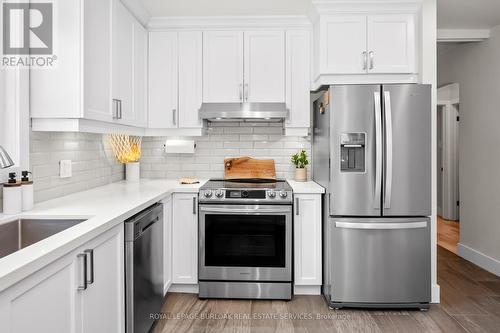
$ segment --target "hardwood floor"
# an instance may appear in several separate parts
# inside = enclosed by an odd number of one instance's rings
[[[330,310],[321,296],[295,296],[291,302],[275,301],[207,300],[199,300],[195,294],[168,293],[161,314],[162,318],[154,329],[154,333],[183,332],[253,332],[259,333],[276,332],[402,332],[500,332],[500,278],[487,272],[441,247],[438,247],[438,282],[441,288],[441,304],[431,305],[430,311],[404,311]]]
[[[459,241],[459,222],[446,220],[438,216],[437,227],[437,241],[438,245],[443,247],[448,250],[456,254],[457,252],[457,245]]]

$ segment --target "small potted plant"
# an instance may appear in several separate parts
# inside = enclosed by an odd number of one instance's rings
[[[308,181],[307,180],[307,171],[306,167],[309,163],[307,155],[305,150],[300,151],[302,152],[292,155],[291,159],[292,163],[296,166],[295,173],[295,181],[302,182]]]

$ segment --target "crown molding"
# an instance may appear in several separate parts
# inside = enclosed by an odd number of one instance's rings
[[[298,15],[296,16],[199,16],[177,17],[152,17],[148,22],[147,27],[150,31],[171,30],[212,30],[219,29],[223,30],[228,29],[262,29],[277,28],[282,29],[305,28],[311,28],[311,23],[307,16]]]
[[[423,0],[312,0],[312,4],[313,10],[310,10],[309,17],[317,15],[351,13],[367,13],[365,14],[381,12],[381,10],[385,13],[414,13],[422,8]]]

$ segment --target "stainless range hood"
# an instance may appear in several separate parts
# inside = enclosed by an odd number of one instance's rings
[[[202,120],[213,122],[233,121],[244,122],[284,122],[288,115],[288,111],[285,103],[203,103],[199,111],[199,115]]]

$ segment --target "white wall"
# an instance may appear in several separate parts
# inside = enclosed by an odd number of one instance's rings
[[[493,272],[500,276],[500,120],[500,25],[492,30],[490,39],[483,42],[440,46],[438,54],[438,75],[440,85],[455,82],[460,83],[460,136],[459,141],[460,197],[461,226],[459,251],[460,255]]]
[[[440,299],[440,289],[437,283],[437,171],[437,124],[437,56],[436,52],[437,34],[437,4],[436,0],[424,0],[423,5],[421,22],[422,28],[420,36],[421,42],[421,66],[420,70],[422,83],[432,85],[432,108],[431,113],[433,121],[431,126],[432,128],[432,204],[431,229],[431,271],[432,293],[432,303],[439,303]]]

